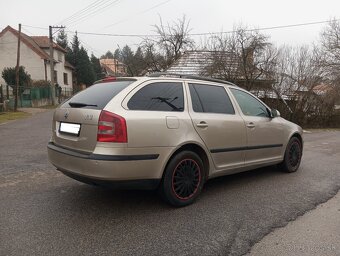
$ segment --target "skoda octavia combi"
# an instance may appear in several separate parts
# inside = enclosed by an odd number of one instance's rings
[[[50,162],[65,175],[86,183],[121,188],[158,189],[165,200],[175,206],[184,206],[193,202],[199,195],[205,182],[210,178],[245,171],[261,167],[278,164],[280,169],[287,172],[294,172],[299,168],[303,149],[302,128],[282,118],[278,111],[270,108],[255,96],[231,83],[212,79],[188,76],[172,76],[159,74],[147,77],[125,78],[109,78],[101,80],[62,103],[55,111],[52,126],[52,138],[48,145],[48,154]]]

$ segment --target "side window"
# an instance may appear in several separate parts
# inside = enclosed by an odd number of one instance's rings
[[[269,115],[265,106],[259,101],[254,97],[249,94],[244,92],[240,90],[234,89],[229,89],[231,90],[242,111],[244,115],[251,116],[256,116],[269,117]]]
[[[170,82],[157,82],[145,86],[134,94],[129,101],[127,105],[130,110],[137,110],[160,111],[175,111],[180,112],[184,110],[184,101],[183,88],[182,83]]]
[[[215,86],[200,84],[189,84],[189,87],[192,101],[193,109],[196,112],[216,113],[229,114],[235,114],[234,108],[226,91],[224,87],[219,86]]]

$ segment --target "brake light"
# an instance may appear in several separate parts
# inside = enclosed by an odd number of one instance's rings
[[[107,77],[101,80],[101,82],[110,82],[115,81],[118,79],[116,77],[112,76],[108,77]]]
[[[100,115],[98,123],[98,127],[97,140],[99,142],[108,142],[127,143],[127,128],[125,119],[122,117],[113,113],[103,110]]]

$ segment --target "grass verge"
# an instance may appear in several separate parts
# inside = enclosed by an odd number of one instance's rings
[[[31,114],[23,112],[17,111],[19,112],[0,112],[0,124],[3,123],[5,123],[9,121],[25,118],[31,116]]]
[[[58,105],[54,106],[55,105],[45,105],[47,106],[42,106],[38,108],[45,109],[54,109],[58,107]]]

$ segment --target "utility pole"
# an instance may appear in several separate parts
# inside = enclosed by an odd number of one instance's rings
[[[19,24],[18,44],[17,47],[17,56],[16,73],[16,88],[15,99],[15,103],[14,110],[17,111],[18,102],[19,88],[19,75],[20,57],[20,51],[21,33],[21,24]]]
[[[55,91],[56,92],[55,88],[54,73],[54,66],[53,47],[53,28],[57,28],[61,29],[66,27],[62,26],[49,26],[49,43],[50,59],[49,57],[50,65],[50,70],[51,86],[50,84],[51,89],[52,105],[56,105],[57,101],[56,103]]]
[[[74,56],[75,72],[75,89],[73,85],[73,93],[77,92],[78,91],[79,91],[78,85],[77,72],[77,57],[78,59],[77,53],[79,52],[79,48],[74,51]],[[77,30],[76,32],[75,30],[75,35],[78,41],[78,39]]]

